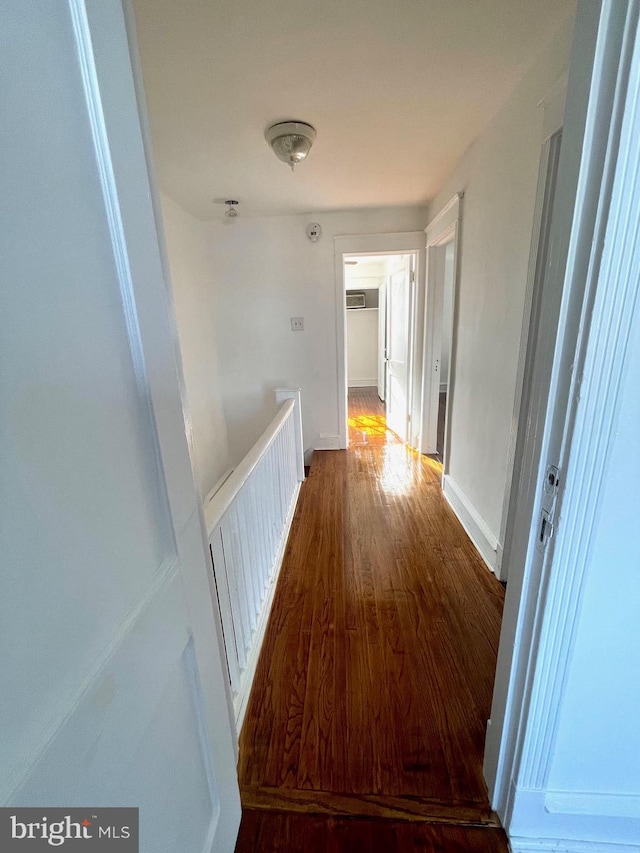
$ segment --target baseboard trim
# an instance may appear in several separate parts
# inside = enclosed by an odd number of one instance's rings
[[[619,844],[607,841],[581,841],[569,839],[550,838],[546,839],[532,839],[517,837],[509,837],[509,844],[511,853],[638,853],[638,845]]]
[[[377,387],[377,381],[378,383],[377,377],[370,379],[349,379],[347,384],[349,388],[364,387]]]
[[[555,791],[548,790],[545,795],[544,800],[545,810],[552,813],[633,819],[640,819],[640,796],[636,794],[621,794],[606,792],[577,792]]]
[[[337,435],[321,435],[314,446],[314,450],[340,450],[340,437]]]
[[[275,562],[270,583],[266,593],[252,642],[246,665],[240,676],[241,685],[233,700],[238,735],[240,734],[244,720],[262,646],[264,639],[278,580],[299,496],[301,483],[297,483],[296,487],[292,498]]]
[[[490,570],[495,573],[498,566],[498,541],[462,490],[448,474],[443,477],[443,493],[445,498],[458,518],[463,527],[482,558]]]

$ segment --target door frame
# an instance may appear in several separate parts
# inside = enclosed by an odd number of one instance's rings
[[[426,287],[423,322],[424,333],[422,378],[423,382],[420,440],[420,452],[427,454],[437,453],[437,431],[440,379],[439,365],[441,353],[437,351],[436,341],[440,341],[436,325],[436,309],[438,285],[435,250],[440,249],[452,242],[454,247],[452,307],[449,332],[450,350],[447,377],[447,398],[445,414],[445,429],[443,455],[443,481],[449,470],[449,455],[451,422],[450,415],[455,379],[456,337],[458,302],[462,221],[462,202],[465,192],[457,192],[426,228]]]
[[[597,419],[576,421],[576,412],[584,392],[600,381],[614,399],[623,361],[612,366],[608,358],[585,364],[586,350],[605,338],[610,349],[623,352],[628,328],[623,322],[613,329],[611,317],[626,315],[610,310],[607,322],[591,321],[591,312],[599,286],[600,266],[607,228],[618,225],[625,211],[610,204],[630,65],[629,40],[639,17],[637,0],[624,7],[608,3],[593,5],[580,0],[569,77],[567,102],[554,215],[560,213],[552,228],[552,248],[549,264],[560,285],[557,329],[549,317],[541,319],[540,326],[550,334],[554,357],[547,393],[538,394],[527,417],[528,443],[540,442],[536,482],[540,484],[550,462],[563,469],[558,497],[559,520],[543,560],[536,561],[538,525],[543,489],[539,485],[530,515],[520,521],[526,527],[527,551],[524,565],[511,565],[505,604],[491,714],[487,729],[484,768],[491,803],[508,830],[518,788],[537,810],[547,781],[565,682],[589,552],[588,542],[575,539],[576,531],[588,528],[597,515],[598,491],[593,463],[596,453],[604,454],[612,432],[602,435],[612,423],[596,423]],[[608,304],[621,303],[639,288],[636,280],[630,288],[627,276],[613,277],[606,282]],[[592,472],[590,488],[584,488],[584,472]],[[613,210],[613,222],[608,222],[609,210]]]
[[[167,321],[170,325],[176,361],[176,373],[182,406],[185,433],[194,481],[197,482],[195,459],[196,454],[191,426],[192,422],[188,401],[176,316],[175,304],[159,187],[154,159],[143,75],[139,52],[133,0],[122,0],[122,12],[129,50],[131,66],[131,73],[138,114],[142,152],[146,165],[149,196],[154,219],[160,261],[165,287],[165,298],[167,310]],[[207,574],[209,585],[218,653],[224,671],[226,664],[224,640],[221,615],[218,605],[212,565]],[[225,677],[225,693],[223,698],[229,720],[234,758],[237,763],[239,748],[232,693]],[[198,515],[205,553],[209,561],[210,555],[203,501],[198,499],[196,510]]]
[[[424,298],[425,236],[423,231],[334,236],[335,305],[336,317],[336,347],[337,401],[339,449],[348,449],[348,406],[346,334],[346,316],[344,262],[345,256],[387,255],[416,254],[416,268],[415,281],[412,290],[412,315],[410,335],[410,398],[408,444],[417,448],[419,439],[414,430],[414,425],[419,424],[419,418],[416,414],[417,400],[415,387],[423,381],[416,383],[415,366],[422,363],[421,351],[422,329],[420,310]]]
[[[386,314],[387,282],[385,281],[379,286],[378,293],[378,337],[377,360],[377,390],[379,399],[386,405],[387,372],[386,367],[386,353],[387,343]]]
[[[537,404],[535,394],[542,375],[548,372],[553,354],[551,350],[546,350],[547,364],[539,364],[536,358],[539,346],[545,346],[539,335],[551,330],[552,324],[543,304],[545,289],[549,284],[549,260],[553,205],[563,130],[561,124],[544,140],[541,154],[531,250],[518,364],[503,504],[501,529],[499,541],[502,545],[502,551],[495,568],[496,578],[506,583],[511,562],[517,512],[523,509],[522,504],[527,503],[536,486],[537,473],[526,461],[535,455],[535,448],[529,447],[526,454],[527,419]],[[539,352],[543,359],[546,352]]]

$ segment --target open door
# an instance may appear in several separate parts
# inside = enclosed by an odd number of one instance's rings
[[[0,669],[3,697],[0,719],[0,803],[10,806],[88,808],[88,826],[101,826],[100,809],[116,806],[139,807],[141,853],[231,853],[240,819],[233,730],[199,501],[193,483],[179,387],[180,367],[149,173],[130,42],[136,42],[120,2],[43,4],[37,0],[8,4],[3,17],[5,44],[0,57],[0,73],[12,86],[3,101],[5,161],[4,188],[11,224],[2,252],[6,283],[0,296],[0,422],[3,588],[0,606],[3,641]]]
[[[377,391],[379,399],[384,403],[386,398],[386,362],[387,354],[386,323],[386,282],[382,282],[379,288],[378,315],[378,368]]]
[[[386,297],[386,336],[387,344],[386,367],[386,390],[385,397],[387,426],[405,443],[407,439],[409,400],[409,369],[411,293],[412,279],[412,255],[402,255],[392,262],[387,280]]]
[[[459,255],[458,236],[460,217],[460,195],[455,195],[427,228],[427,274],[424,325],[424,348],[422,401],[422,426],[420,447],[421,453],[437,455],[443,463],[443,474],[448,474],[449,441],[451,428],[448,415],[455,384],[455,296]]]

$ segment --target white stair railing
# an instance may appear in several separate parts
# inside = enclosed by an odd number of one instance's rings
[[[301,483],[304,478],[300,390],[277,389],[276,400],[281,404],[277,415],[253,447],[204,508],[224,637],[226,656],[238,731],[241,727],[259,655]]]

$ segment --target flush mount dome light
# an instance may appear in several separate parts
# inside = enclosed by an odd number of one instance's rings
[[[308,154],[316,136],[316,131],[312,126],[303,122],[290,121],[279,123],[269,127],[265,133],[265,138],[278,158],[291,166],[292,171],[297,163],[301,162]]]

